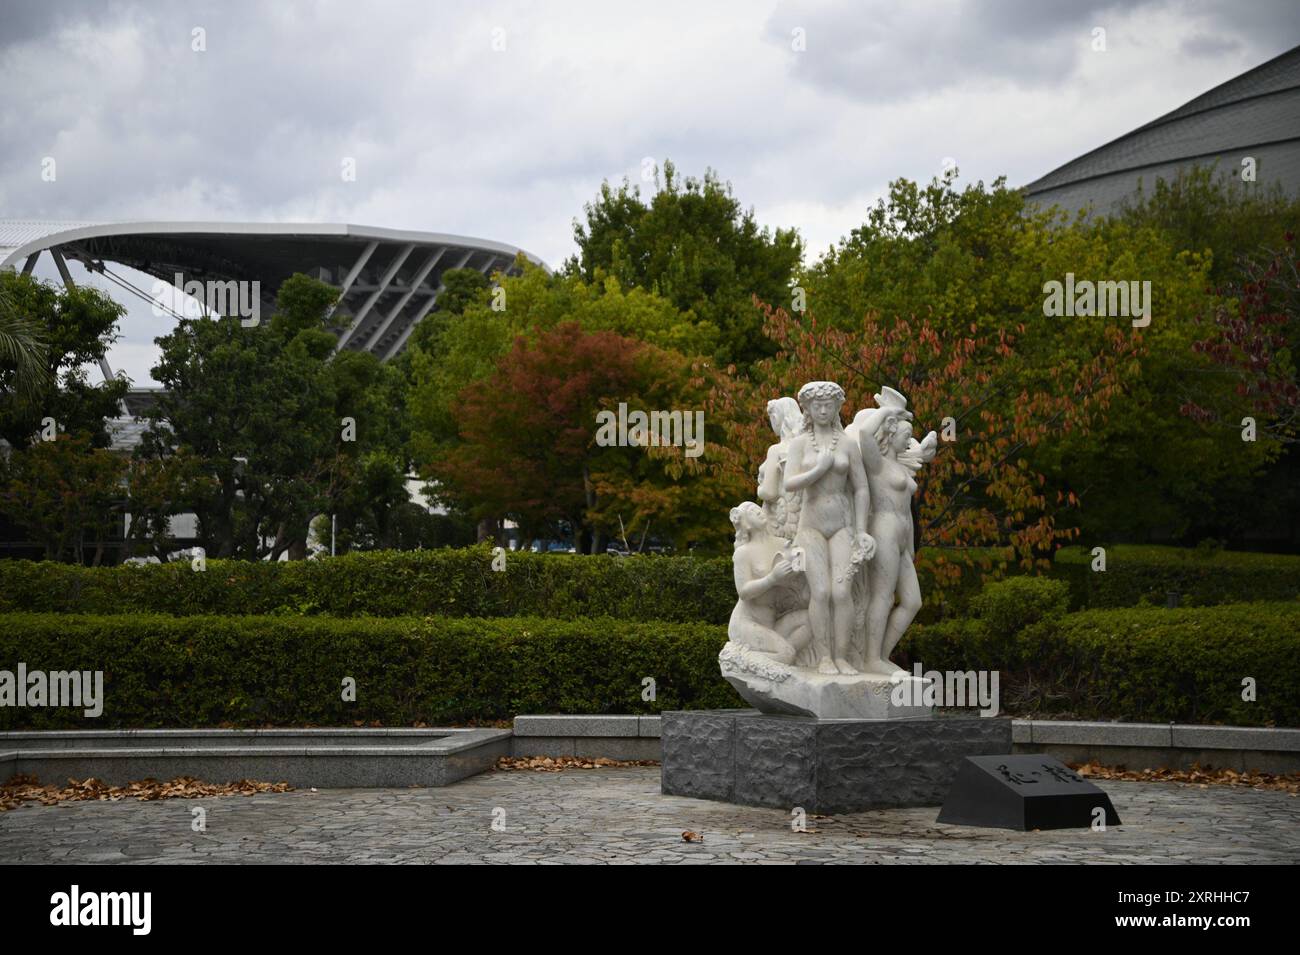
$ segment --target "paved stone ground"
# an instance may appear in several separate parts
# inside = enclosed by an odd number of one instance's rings
[[[658,768],[619,768],[555,773],[491,772],[442,789],[326,790],[188,800],[65,803],[55,806],[30,805],[0,814],[0,863],[271,863],[767,863],[1056,863],[1300,862],[1300,799],[1284,793],[1170,783],[1104,782],[1125,825],[1103,833],[1081,830],[1028,833],[936,825],[937,809],[887,810],[808,820],[815,832],[792,833],[789,813],[660,795]],[[206,808],[206,833],[191,831],[192,809]],[[684,829],[702,833],[703,843],[683,843]],[[492,831],[493,812],[504,813],[505,831]]]

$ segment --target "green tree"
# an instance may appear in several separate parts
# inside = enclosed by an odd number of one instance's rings
[[[671,537],[683,545],[713,519],[701,516],[699,483],[689,471],[683,447],[659,447],[653,456],[643,448],[598,443],[597,411],[615,410],[621,401],[634,409],[674,409],[692,404],[683,395],[685,366],[679,357],[608,330],[588,331],[576,322],[566,322],[528,339],[521,335],[489,376],[470,383],[457,395],[461,441],[428,467],[445,497],[468,509],[474,517],[508,517],[517,522],[526,541],[536,536],[554,536],[561,524],[574,529],[579,552],[601,553],[608,538],[622,527],[633,532],[651,524],[661,537]]]
[[[114,525],[121,517],[125,494],[121,482],[127,466],[126,458],[111,451],[92,447],[89,435],[60,435],[49,441],[38,441],[0,461],[0,512],[43,546],[45,559],[84,562],[88,546],[94,544],[92,563],[98,567]]]
[[[119,379],[92,386],[84,367],[100,361],[116,338],[117,325],[125,309],[94,288],[60,288],[14,272],[0,271],[0,321],[9,326],[9,339],[0,334],[0,436],[19,449],[36,440],[44,418],[53,418],[60,433],[90,435],[93,446],[106,447],[110,442],[104,419],[115,417],[130,383]]]
[[[1124,219],[1087,221],[1056,210],[1026,210],[1022,196],[999,181],[956,189],[952,175],[923,186],[900,179],[854,232],[803,275],[809,306],[820,321],[845,332],[859,327],[863,316],[876,313],[889,322],[919,317],[947,336],[967,335],[985,353],[970,356],[977,364],[996,361],[1002,335],[1014,337],[1019,361],[1015,375],[999,374],[986,399],[988,410],[1004,415],[1019,395],[1052,390],[1055,375],[1076,375],[1105,350],[1107,335],[1120,328],[1138,344],[1122,392],[1100,406],[1100,419],[1089,432],[1065,431],[1035,446],[1030,463],[1045,475],[1049,490],[1076,494],[1083,504],[1077,514],[1059,513],[1058,522],[1080,526],[1089,540],[1130,540],[1189,533],[1197,517],[1236,497],[1268,458],[1262,446],[1241,449],[1240,437],[1191,423],[1179,410],[1189,380],[1205,393],[1228,387],[1193,346],[1201,331],[1195,317],[1215,300],[1207,295],[1212,261],[1209,253],[1178,249],[1177,240],[1153,222]],[[1064,282],[1068,273],[1079,279],[1150,282],[1151,324],[1137,329],[1127,317],[1052,317],[1045,314],[1046,282]],[[887,382],[889,369],[872,372]]]
[[[417,348],[430,355],[439,355],[442,350],[441,339],[450,321],[463,314],[466,308],[473,304],[487,304],[491,280],[478,269],[464,268],[449,270],[440,277],[443,288],[429,314],[419,321],[411,335],[407,349],[399,359],[409,355]]]
[[[788,302],[794,274],[802,259],[802,242],[795,230],[759,228],[752,210],[744,211],[728,185],[709,170],[702,179],[680,178],[672,162],[665,160],[662,185],[647,203],[626,179],[617,190],[604,182],[598,200],[585,206],[585,222],[574,222],[574,236],[580,252],[564,266],[568,273],[581,276],[598,289],[603,286],[605,276],[612,276],[623,289],[636,287],[656,292],[697,322],[718,330],[716,361],[744,366],[773,352],[773,346],[762,334],[762,313],[754,306],[754,296],[768,302]]]
[[[370,354],[334,351],[336,337],[327,320],[336,290],[305,276],[294,275],[281,286],[270,323],[245,328],[237,318],[200,318],[182,321],[174,332],[157,340],[163,355],[152,373],[168,389],[149,413],[153,422],[139,453],[159,460],[183,453],[201,462],[202,478],[188,480],[186,497],[199,518],[204,548],[217,557],[304,557],[311,518],[346,503],[355,493],[354,484],[371,472],[358,463],[375,450],[401,448],[406,442],[401,403],[404,390],[398,370],[385,368]],[[391,468],[403,474],[400,457]]]
[[[566,322],[575,322],[587,331],[608,331],[690,357],[709,355],[717,345],[716,328],[694,323],[663,297],[639,288],[624,289],[610,276],[600,289],[571,274],[551,276],[538,267],[525,264],[521,275],[500,277],[504,308],[494,309],[488,298],[473,301],[447,323],[435,352],[419,346],[409,350],[411,443],[413,460],[422,465],[434,461],[459,441],[457,397],[466,386],[491,374],[519,336],[533,337]]]

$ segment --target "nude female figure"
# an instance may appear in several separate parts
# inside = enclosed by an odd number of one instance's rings
[[[921,595],[915,568],[911,500],[917,488],[912,471],[933,458],[938,436],[933,431],[919,444],[912,439],[911,412],[905,410],[905,398],[890,388],[875,396],[879,408],[859,410],[849,430],[855,432],[870,489],[873,507],[868,527],[878,546],[868,568],[869,599],[866,616],[865,668],[870,672],[890,675],[905,671],[891,663],[888,658],[921,607]]]
[[[854,616],[852,585],[858,565],[870,559],[877,546],[866,528],[870,492],[862,458],[850,441],[841,441],[844,435],[839,415],[846,396],[838,384],[823,381],[806,383],[798,392],[798,402],[805,415],[802,431],[790,442],[784,477],[784,490],[788,505],[792,494],[800,493],[794,544],[804,551],[810,599],[808,610],[812,638],[820,659],[818,670],[824,674],[858,674],[848,659],[853,634]]]
[[[763,509],[753,502],[746,502],[731,510],[730,517],[736,532],[733,562],[736,588],[739,599],[729,621],[728,640],[769,656],[780,663],[789,665],[811,638],[806,610],[794,608],[782,614],[782,609],[798,603],[792,591],[800,586],[798,573],[780,550],[786,542],[772,535]]]

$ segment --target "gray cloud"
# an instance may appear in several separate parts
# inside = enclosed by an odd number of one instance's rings
[[[0,52],[0,216],[71,219],[221,219],[341,221],[477,235],[519,244],[556,265],[572,252],[571,223],[605,178],[638,180],[642,157],[669,157],[690,175],[714,167],[765,225],[801,227],[813,255],[863,221],[869,204],[898,176],[928,180],[951,155],[967,179],[1028,181],[1297,43],[1294,2],[1220,3],[1162,0],[1117,4],[1093,2],[794,3],[781,0],[613,5],[592,1],[560,4],[323,0],[313,3],[5,2]],[[1106,27],[1110,53],[1089,55],[1092,26]],[[790,50],[792,28],[806,29],[807,52]],[[41,181],[42,158],[57,160],[57,182]],[[342,181],[343,158],[356,159],[357,181]],[[190,49],[196,27],[206,30],[206,52]],[[133,346],[148,341],[133,324],[123,336]]]

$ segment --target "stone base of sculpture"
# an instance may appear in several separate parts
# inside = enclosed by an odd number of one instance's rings
[[[748,704],[765,713],[833,719],[883,720],[929,718],[933,707],[895,701],[920,701],[928,681],[909,674],[896,683],[888,677],[874,674],[844,675],[825,675],[809,668],[784,665],[765,655],[729,641],[718,656],[722,674]]]
[[[750,710],[664,711],[661,722],[662,763],[661,786],[662,793],[810,813],[829,814],[893,807],[941,806],[965,757],[1009,754],[1012,750],[1012,721],[1007,718],[949,717],[895,720],[830,720],[766,714]]]

